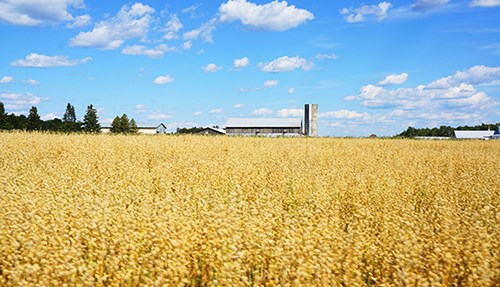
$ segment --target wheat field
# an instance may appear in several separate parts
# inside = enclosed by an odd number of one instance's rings
[[[500,141],[440,141],[304,138],[241,138],[235,137],[53,134],[19,133],[0,133],[0,286],[500,286]]]

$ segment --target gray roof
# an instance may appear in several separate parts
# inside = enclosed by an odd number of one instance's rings
[[[456,130],[454,131],[456,139],[481,139],[483,138],[492,136],[494,133],[494,131],[476,130]]]
[[[286,128],[296,127],[299,128],[301,127],[302,119],[300,118],[229,118],[226,123],[226,128],[263,128],[267,127]]]

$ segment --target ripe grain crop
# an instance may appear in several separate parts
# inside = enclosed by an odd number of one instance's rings
[[[253,138],[186,136],[145,136],[24,133],[0,133],[0,286],[500,286],[500,280],[500,141],[438,141],[307,138]]]

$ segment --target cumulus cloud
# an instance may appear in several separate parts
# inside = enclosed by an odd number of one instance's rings
[[[288,109],[284,108],[286,109],[281,109],[278,111],[277,112],[277,116],[280,117],[300,117],[304,116],[304,110],[302,109],[294,109],[296,108],[290,109]]]
[[[448,0],[418,0],[413,4],[412,5],[412,10],[420,12],[423,12],[441,7],[445,5],[450,1]]]
[[[195,40],[199,38],[201,38],[206,42],[211,43],[213,42],[213,38],[212,33],[215,28],[216,19],[214,18],[204,23],[197,29],[192,30],[184,33],[183,35],[183,39],[186,40]]]
[[[211,63],[207,65],[202,67],[202,69],[203,71],[208,73],[209,72],[216,72],[224,68],[220,66],[215,65],[217,64]]]
[[[199,116],[203,114],[201,111],[197,111],[192,114],[195,116]]]
[[[29,79],[26,81],[25,81],[28,85],[32,86],[36,86],[39,85],[39,81],[35,80],[30,78],[31,79]]]
[[[11,83],[14,80],[13,77],[9,76],[5,76],[1,78],[0,81],[1,84]]]
[[[155,113],[148,114],[146,117],[146,119],[153,120],[161,120],[173,118],[171,117],[173,116],[159,112],[153,112]]]
[[[219,9],[220,21],[227,22],[238,20],[244,25],[260,29],[264,29],[276,31],[284,31],[296,27],[309,20],[314,19],[314,15],[310,12],[304,9],[300,9],[292,5],[288,5],[287,1],[273,1],[266,4],[260,5],[244,0],[229,0],[229,1],[220,5]]]
[[[93,58],[87,57],[82,59],[74,60],[70,60],[68,56],[49,56],[33,53],[25,57],[25,59],[21,59],[11,62],[12,66],[20,67],[43,68],[57,67],[66,66],[66,67],[70,66],[74,66],[90,62]]]
[[[174,82],[174,77],[173,79],[170,75],[166,75],[164,76],[158,76],[153,82],[158,85],[162,85]]]
[[[349,23],[353,23],[365,21],[367,17],[371,18],[375,18],[380,21],[386,18],[388,10],[393,6],[390,2],[381,2],[376,5],[363,5],[357,8],[344,8],[340,10],[340,14],[345,15],[345,20]]]
[[[309,71],[314,67],[313,63],[306,60],[297,56],[293,57],[284,56],[267,63],[259,63],[259,67],[261,67],[262,71],[267,72],[286,72],[293,71],[296,69],[300,68],[305,71]]]
[[[345,119],[349,119],[368,118],[369,114],[365,112],[363,113],[360,112],[343,109],[342,110],[325,112],[319,114],[318,117],[320,118],[324,118]]]
[[[135,3],[134,5],[124,5],[115,16],[107,20],[101,21],[95,25],[91,31],[87,32],[81,32],[75,37],[70,40],[70,46],[85,47],[97,47],[104,50],[109,50],[118,48],[127,40],[135,38],[144,38],[149,30],[149,27],[153,19],[152,15],[155,10],[150,6],[139,3]]]
[[[394,74],[386,76],[385,79],[377,83],[382,86],[391,85],[397,85],[402,84],[407,81],[408,77],[408,74],[404,73],[398,75]]]
[[[473,0],[475,1],[471,1],[469,5],[472,7],[495,7],[500,6],[500,0]]]
[[[255,115],[259,116],[266,115],[271,115],[275,112],[273,110],[266,108],[260,108],[258,109],[257,109],[251,112],[251,115]]]
[[[236,104],[232,106],[235,108],[239,108],[237,109],[242,108],[246,106],[243,104]]]
[[[192,43],[191,41],[187,41],[183,43],[183,49],[186,50],[190,50],[192,47]]]
[[[280,83],[276,80],[267,80],[266,82],[265,80],[263,87],[266,88],[277,86]]]
[[[90,24],[91,23],[91,19],[90,15],[86,14],[84,15],[78,16],[74,19],[72,23],[67,24],[66,27],[71,28],[78,28],[86,26]]]
[[[137,104],[135,107],[136,113],[145,113],[147,110],[147,106],[143,104]]]
[[[482,65],[477,65],[462,71],[458,71],[453,75],[439,79],[429,84],[428,88],[444,89],[459,85],[459,84],[464,83],[474,85],[500,85],[500,66],[496,67],[490,67]]]
[[[170,20],[166,23],[165,27],[165,31],[166,33],[164,37],[165,39],[170,40],[177,38],[178,36],[177,34],[183,26],[176,14],[174,14],[170,16]]]
[[[359,101],[362,106],[370,108],[390,108],[395,110],[418,111],[428,113],[439,113],[443,111],[457,112],[484,111],[490,109],[498,104],[490,97],[485,93],[476,89],[472,84],[469,77],[462,77],[464,72],[457,72],[455,75],[438,80],[428,85],[420,85],[414,88],[401,88],[394,90],[388,90],[382,87],[371,85],[363,86],[357,96],[350,96],[343,99],[347,101]],[[477,78],[473,78],[475,83],[489,83],[494,80],[490,75],[481,81]],[[457,74],[461,80],[456,79]]]
[[[34,95],[30,93],[2,93],[0,96],[0,101],[4,103],[5,108],[9,110],[21,111],[29,109],[32,106],[40,104],[43,100],[44,101],[48,99],[43,99]]]
[[[289,88],[287,92],[290,94],[292,94],[296,92],[296,89],[294,88]]]
[[[322,54],[320,53],[315,56],[315,59],[320,60],[333,60],[338,59],[338,56],[335,54]]]
[[[85,7],[83,0],[47,0],[29,1],[12,0],[8,1],[1,1],[0,6],[0,20],[16,25],[33,26],[47,24],[56,24],[65,21],[72,21],[76,19],[70,12],[70,10],[80,9]]]
[[[129,55],[143,55],[147,56],[151,58],[159,58],[163,57],[166,52],[174,51],[175,49],[176,48],[169,47],[165,44],[161,44],[161,45],[155,47],[151,49],[148,49],[144,46],[138,45],[134,45],[125,47],[122,51],[122,54]]]
[[[52,120],[56,118],[61,117],[56,113],[50,113],[43,115],[40,117],[42,121]]]
[[[249,65],[250,62],[248,57],[244,57],[240,59],[235,59],[233,62],[234,68],[236,69],[240,69],[245,67]]]
[[[209,113],[212,114],[216,114],[221,113],[223,112],[223,108],[217,108],[210,110]]]

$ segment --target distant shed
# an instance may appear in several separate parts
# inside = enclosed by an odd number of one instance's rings
[[[455,130],[454,132],[456,140],[457,139],[488,139],[492,137],[494,135],[495,131],[475,130]]]
[[[298,118],[229,118],[226,123],[226,135],[252,135],[275,136],[295,136],[302,135],[302,119]]]
[[[211,127],[208,127],[204,128],[200,131],[195,134],[204,135],[225,135],[226,133],[227,132],[223,129]]]

